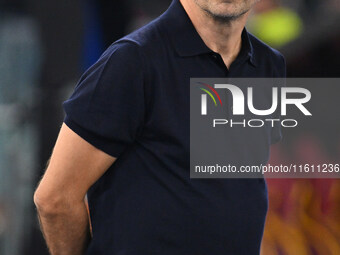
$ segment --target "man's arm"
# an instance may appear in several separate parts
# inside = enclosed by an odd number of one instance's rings
[[[90,236],[88,215],[84,199],[88,190],[104,173],[112,164],[115,160],[115,158],[94,147],[79,136],[63,123],[47,169],[34,195],[34,201],[37,208],[42,230],[50,251],[52,255],[82,255],[86,249]]]

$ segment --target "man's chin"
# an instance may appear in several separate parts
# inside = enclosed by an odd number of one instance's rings
[[[248,6],[242,6],[242,7],[238,4],[234,2],[225,1],[214,6],[211,10],[212,17],[213,16],[219,18],[217,19],[226,20],[230,19],[228,20],[236,19],[242,16],[247,13],[252,8]]]
[[[218,20],[224,21],[228,21],[237,19],[244,15],[248,11],[238,12],[222,10],[218,10],[220,11],[212,12],[210,13],[212,17],[213,17]]]

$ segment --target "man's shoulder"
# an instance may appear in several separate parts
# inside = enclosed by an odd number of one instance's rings
[[[159,56],[161,54],[157,54],[164,46],[165,42],[161,35],[159,30],[160,26],[158,19],[156,19],[149,23],[125,36],[112,43],[104,52],[98,60],[97,63],[104,63],[111,67],[119,68],[129,66],[133,66],[141,68],[145,63],[153,57]]]
[[[162,34],[161,21],[161,17],[159,17],[154,20],[138,29],[132,32],[116,41],[110,46],[111,50],[115,50],[119,49],[123,51],[129,51],[133,52],[133,55],[137,51],[145,55],[149,55],[156,51],[159,48],[166,43],[165,40],[166,40]]]
[[[256,37],[250,33],[248,33],[249,37],[250,40],[253,47],[254,51],[257,56],[262,56],[268,59],[268,58],[274,61],[278,61],[281,63],[283,60],[284,62],[284,57],[282,53],[275,49],[271,47]]]
[[[248,33],[253,49],[254,54],[255,56],[255,60],[258,64],[264,68],[268,68],[271,70],[273,77],[286,77],[286,62],[284,57],[282,53],[275,49],[271,47],[257,38],[253,35],[249,33]]]

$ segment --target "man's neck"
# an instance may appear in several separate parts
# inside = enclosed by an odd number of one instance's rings
[[[247,13],[237,19],[232,20],[228,21],[223,20],[219,20],[213,17],[200,8],[199,6],[192,1],[188,0],[180,0],[183,6],[198,33],[204,42],[211,50],[220,54],[226,66],[229,68],[231,64],[236,58],[240,52],[242,43],[241,36],[243,30],[246,23],[247,18],[249,14]]]

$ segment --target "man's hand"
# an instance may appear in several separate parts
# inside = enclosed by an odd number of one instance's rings
[[[63,123],[47,169],[34,195],[34,201],[36,205],[43,233],[50,251],[52,255],[82,255],[86,249],[90,236],[88,215],[84,199],[88,190],[104,173],[112,164],[115,160],[115,158],[101,151],[90,144],[80,137]]]

